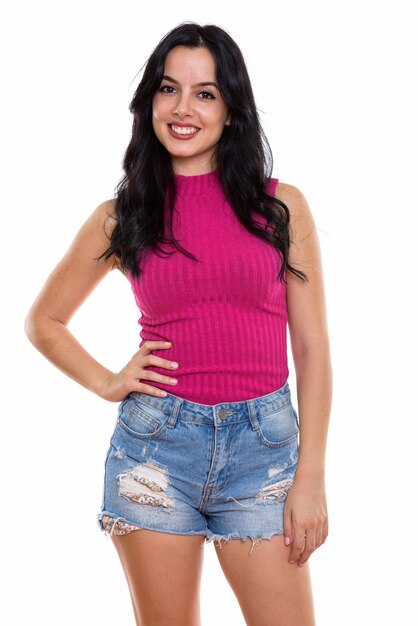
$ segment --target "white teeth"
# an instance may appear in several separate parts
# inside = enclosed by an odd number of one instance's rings
[[[171,125],[171,127],[176,133],[181,134],[183,135],[196,133],[199,129],[192,127],[180,127],[173,125]]]

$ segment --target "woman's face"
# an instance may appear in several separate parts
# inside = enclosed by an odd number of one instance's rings
[[[212,170],[211,157],[223,131],[225,125],[230,123],[228,108],[220,93],[215,74],[215,61],[210,51],[206,48],[191,48],[184,46],[177,46],[168,53],[165,63],[163,79],[153,99],[153,108],[152,123],[155,134],[171,155],[173,167],[176,174],[195,175],[206,173]]]

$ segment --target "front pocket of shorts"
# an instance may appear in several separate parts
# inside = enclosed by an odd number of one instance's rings
[[[126,405],[119,415],[118,420],[119,425],[127,432],[135,437],[146,438],[154,438],[161,434],[169,417],[159,411],[154,411],[150,408],[135,403],[131,403]]]
[[[298,421],[295,414],[292,404],[290,402],[286,406],[268,415],[263,416],[258,419],[259,423],[258,436],[262,444],[268,447],[279,447],[284,446],[293,441],[297,438],[299,431]]]

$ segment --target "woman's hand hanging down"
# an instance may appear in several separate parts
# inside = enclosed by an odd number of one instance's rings
[[[287,495],[284,512],[284,525],[285,543],[290,546],[289,563],[297,563],[300,567],[306,562],[314,551],[325,542],[328,532],[328,517],[324,478],[316,476],[305,476],[300,480],[296,477],[292,486]]]
[[[163,396],[167,394],[162,390],[144,382],[146,380],[158,382],[165,384],[176,385],[177,380],[169,376],[165,376],[151,370],[144,369],[148,366],[152,366],[170,369],[177,369],[178,363],[172,361],[155,355],[149,354],[152,350],[167,349],[171,347],[171,343],[159,341],[146,341],[122,370],[116,374],[113,373],[103,381],[102,388],[97,392],[101,397],[109,401],[116,402],[122,401],[130,392],[135,391],[157,396]]]

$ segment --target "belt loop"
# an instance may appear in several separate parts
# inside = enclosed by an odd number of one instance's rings
[[[257,418],[256,411],[255,402],[248,400],[247,402],[246,400],[247,406],[249,419],[251,423],[252,429],[252,430],[257,431],[260,427],[258,417]]]
[[[170,428],[174,428],[176,424],[180,407],[184,400],[179,398],[180,397],[174,397],[174,402],[173,400],[171,412],[167,422],[167,426]]]

